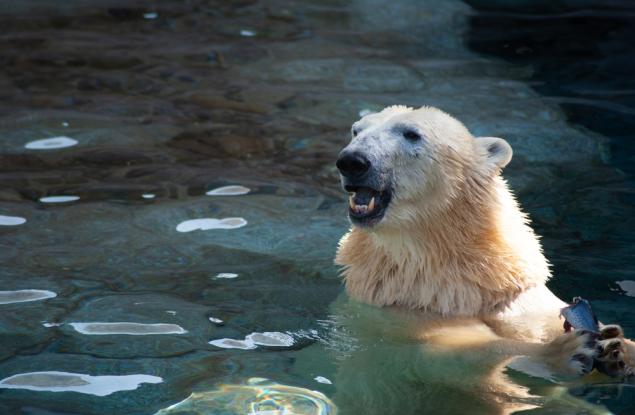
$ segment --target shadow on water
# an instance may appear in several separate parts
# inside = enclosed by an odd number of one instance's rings
[[[561,296],[583,295],[593,300],[603,319],[622,322],[627,332],[635,332],[635,321],[625,316],[633,302],[617,282],[632,279],[632,146],[631,135],[632,82],[627,75],[631,62],[619,51],[629,34],[629,12],[589,6],[583,14],[595,30],[568,30],[548,22],[561,15],[575,26],[578,12],[550,8],[536,14],[519,3],[511,9],[493,3],[477,12],[459,1],[251,1],[69,1],[58,4],[31,0],[0,4],[0,262],[0,379],[1,412],[20,414],[153,413],[187,398],[193,392],[215,397],[217,389],[259,393],[265,409],[276,408],[263,388],[238,387],[252,378],[269,378],[279,391],[317,390],[340,407],[340,413],[411,413],[442,408],[447,413],[489,413],[497,404],[462,380],[479,371],[477,362],[426,355],[417,344],[370,330],[376,326],[399,326],[402,321],[380,311],[340,304],[341,285],[332,261],[337,242],[346,229],[345,207],[333,161],[360,113],[393,104],[438,106],[457,116],[477,135],[503,135],[515,148],[515,158],[506,175],[535,220],[558,276],[551,284]],[[510,394],[497,397],[514,407],[535,406],[575,413],[578,404],[554,397],[554,385],[501,374]],[[629,388],[612,398],[616,388],[574,389],[573,393],[623,409],[633,403]],[[573,31],[596,46],[596,35],[609,42],[586,60],[580,58]],[[555,48],[564,58],[552,63],[549,37],[574,39]],[[502,56],[512,62],[481,56],[466,48],[465,41],[481,53]],[[570,81],[566,70],[596,76]],[[355,325],[359,315],[371,323],[361,330]],[[519,37],[509,48],[500,34]],[[546,41],[525,45],[533,37]]]

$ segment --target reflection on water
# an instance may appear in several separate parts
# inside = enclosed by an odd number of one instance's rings
[[[35,391],[56,392],[76,392],[98,396],[106,396],[118,391],[133,390],[138,388],[140,384],[147,383],[156,384],[164,381],[160,377],[136,374],[137,375],[113,376],[92,376],[84,374],[53,371],[43,372],[22,373],[0,380],[0,388],[13,389],[23,389]]]
[[[78,142],[78,141],[69,137],[62,136],[44,139],[36,140],[30,142],[25,145],[25,148],[35,150],[42,150],[57,149],[75,146]]]
[[[233,279],[238,277],[238,274],[234,273],[218,273],[218,274],[213,277],[213,278],[218,279]]]
[[[257,347],[252,341],[245,339],[246,340],[241,340],[226,338],[218,339],[210,341],[209,344],[221,348],[230,349],[234,349],[249,350],[254,349]]]
[[[49,196],[40,198],[39,201],[43,203],[66,203],[79,200],[81,198],[78,196],[73,196],[68,195],[64,196]]]
[[[0,215],[0,226],[15,226],[23,224],[26,222],[26,219],[21,217],[12,216]]]
[[[257,346],[262,346],[278,348],[283,347],[291,347],[296,343],[294,337],[290,334],[278,332],[263,332],[259,333],[252,333],[248,335],[242,340],[225,338],[210,341],[209,344],[222,348],[235,348],[247,350],[257,348]]]
[[[243,195],[249,193],[251,189],[243,186],[233,185],[230,186],[225,186],[214,189],[207,192],[206,191],[206,195],[213,196],[224,196]]]
[[[26,302],[42,300],[55,297],[58,295],[54,292],[48,290],[26,289],[28,290],[4,291],[0,291],[0,304],[6,304]]]
[[[633,297],[635,297],[635,281],[629,280],[625,280],[623,281],[616,281],[616,283],[619,287],[622,291],[623,290],[626,295]]]
[[[322,376],[317,376],[313,379],[320,383],[327,384],[332,384],[332,382],[328,379]]]
[[[216,390],[194,393],[183,401],[159,411],[155,415],[183,414],[187,413],[196,415],[217,414],[282,415],[286,414],[309,415],[335,415],[337,411],[333,403],[323,394],[319,392],[297,387],[279,384],[262,378],[251,378],[243,385],[221,385]]]
[[[237,218],[227,218],[219,219],[211,218],[193,219],[182,222],[175,228],[179,232],[191,232],[197,230],[222,229],[234,229],[246,226],[247,222],[244,218],[235,217]]]
[[[154,2],[86,1],[46,2],[28,0],[0,3],[2,66],[0,112],[0,288],[0,300],[0,373],[30,375],[16,381],[32,388],[2,388],[0,413],[26,413],[149,414],[194,395],[183,408],[231,407],[238,402],[261,411],[275,411],[289,403],[311,411],[321,407],[344,414],[422,413],[489,414],[501,408],[529,406],[552,413],[577,413],[585,407],[579,398],[609,406],[616,413],[631,413],[635,398],[630,391],[562,384],[555,396],[553,383],[510,369],[496,380],[484,377],[483,362],[468,356],[439,355],[395,334],[406,323],[384,311],[333,305],[342,287],[332,262],[338,239],[347,230],[346,203],[333,162],[348,138],[351,123],[364,114],[392,104],[436,105],[458,116],[477,135],[501,135],[514,146],[515,157],[505,174],[534,219],[557,273],[550,285],[565,299],[578,294],[591,299],[602,320],[623,323],[627,333],[635,331],[631,308],[633,210],[630,132],[631,74],[614,69],[628,67],[618,39],[634,25],[614,25],[629,13],[583,11],[593,24],[554,25],[548,8],[525,19],[539,28],[519,24],[513,10],[526,3],[486,1],[484,15],[503,38],[520,27],[522,39],[538,39],[537,47],[484,36],[503,51],[528,59],[541,47],[556,45],[567,52],[547,53],[540,69],[560,65],[552,56],[593,56],[563,74],[556,84],[569,86],[548,99],[535,91],[538,70],[525,62],[511,64],[470,51],[465,42],[477,37],[474,10],[459,0],[339,0],[326,2],[161,0]],[[46,385],[62,378],[34,375],[43,371],[71,376],[64,381],[104,385],[104,375],[152,374],[164,382],[136,387],[143,378],[130,380],[130,388],[109,395],[36,393],[33,384]],[[603,135],[572,125],[562,107],[589,108],[578,112],[573,121],[583,120]],[[541,34],[560,28],[568,42],[540,42]],[[593,37],[577,48],[575,38],[603,34],[618,37],[604,44]],[[281,383],[243,385],[243,381],[261,375]],[[17,293],[33,286],[58,297]],[[61,322],[79,323],[88,336]],[[582,101],[563,97],[572,92],[585,95]],[[509,392],[490,393],[494,384]],[[587,82],[578,74],[597,74]],[[581,18],[564,13],[560,20]],[[328,398],[303,388],[316,388]]]
[[[82,334],[93,335],[145,335],[168,334],[184,334],[188,332],[178,325],[161,323],[146,324],[126,322],[104,323],[97,322],[87,323],[77,323],[69,323],[76,331]]]

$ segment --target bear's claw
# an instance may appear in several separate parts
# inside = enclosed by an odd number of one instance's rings
[[[633,375],[633,368],[626,363],[626,348],[623,339],[623,332],[620,326],[616,325],[606,325],[601,328],[600,334],[597,343],[594,367],[599,371],[613,377],[628,377]]]

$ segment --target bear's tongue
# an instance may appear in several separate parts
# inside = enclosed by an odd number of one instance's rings
[[[373,197],[377,194],[375,191],[369,188],[362,188],[357,189],[353,196],[353,200],[356,205],[368,205]]]

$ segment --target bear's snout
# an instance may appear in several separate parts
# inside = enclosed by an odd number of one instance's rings
[[[353,151],[344,150],[340,154],[336,163],[336,166],[342,175],[348,178],[352,178],[359,177],[366,173],[370,169],[371,165],[370,161],[361,153]]]

